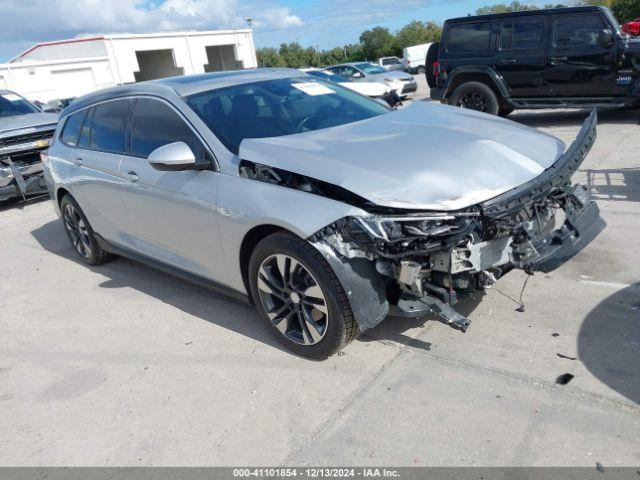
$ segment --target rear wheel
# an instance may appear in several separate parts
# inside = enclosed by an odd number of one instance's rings
[[[278,341],[295,353],[314,358],[325,358],[337,352],[358,335],[358,329],[351,310],[348,298],[334,272],[317,250],[307,243],[293,235],[282,232],[271,235],[260,242],[253,252],[249,266],[250,289],[255,305],[266,324]]]
[[[426,68],[423,66],[419,66],[416,73],[420,75],[424,75],[426,71]]]
[[[456,88],[450,96],[449,103],[453,105],[474,110],[496,115],[499,113],[500,104],[497,96],[491,88],[484,83],[476,81],[464,82]]]
[[[60,208],[62,215],[62,219],[68,238],[82,261],[87,264],[96,266],[102,264],[109,258],[109,254],[99,246],[92,229],[86,217],[77,203],[70,194],[66,194],[62,199],[60,203]]]

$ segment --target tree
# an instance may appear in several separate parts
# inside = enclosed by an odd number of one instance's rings
[[[422,22],[417,20],[413,20],[398,31],[395,37],[395,53],[399,55],[401,54],[403,48],[415,45],[434,42],[439,40],[441,33],[441,28],[436,22]]]
[[[606,7],[611,8],[612,4],[612,0],[581,0],[580,3],[581,5],[590,6],[602,6]]]
[[[256,50],[256,54],[258,62],[258,67],[277,67],[284,66],[280,64],[280,59],[278,50],[272,47],[265,48],[260,48]]]
[[[636,18],[640,17],[640,0],[613,0],[612,10],[617,19],[620,23],[624,23],[635,19]]]
[[[372,29],[364,31],[360,36],[360,43],[362,46],[362,51],[365,58],[369,60],[375,60],[381,57],[393,54],[394,47],[393,43],[394,39],[388,28],[380,27],[376,27]]]
[[[309,66],[312,61],[314,52],[316,52],[312,49],[306,49],[296,42],[291,42],[293,43],[281,44],[279,51],[280,63],[281,66],[285,66],[291,68],[299,68],[305,66]]]
[[[521,11],[527,11],[538,10],[539,7],[531,5],[514,0],[509,4],[496,4],[491,6],[487,6],[480,8],[476,10],[476,15],[494,14],[503,13],[507,13]]]

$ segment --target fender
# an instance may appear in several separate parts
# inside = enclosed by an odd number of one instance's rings
[[[447,99],[454,89],[450,86],[455,84],[455,80],[459,75],[478,74],[485,75],[489,77],[503,98],[509,98],[511,95],[509,87],[503,77],[495,71],[492,67],[488,66],[468,65],[470,66],[462,66],[454,68],[448,76],[445,86],[444,94],[442,98]]]

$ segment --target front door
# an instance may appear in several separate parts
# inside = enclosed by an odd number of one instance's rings
[[[546,75],[546,83],[555,96],[566,97],[600,97],[614,95],[617,75],[616,62],[616,47],[614,42],[609,45],[600,44],[599,37],[601,31],[610,28],[598,10],[580,13],[566,14],[554,14],[550,16],[552,31],[551,44],[549,50],[549,63]]]
[[[130,152],[123,157],[118,174],[129,183],[124,202],[137,243],[138,252],[161,262],[213,280],[223,278],[224,266],[218,229],[217,194],[219,174],[212,169],[175,171],[158,171],[147,162],[148,155],[158,147],[180,141],[189,145],[199,162],[205,161],[212,167],[211,156],[199,138],[176,110],[163,101],[152,98],[137,98],[133,107]]]
[[[498,22],[498,48],[495,55],[495,70],[502,75],[510,89],[513,98],[528,98],[546,96],[550,96],[550,92],[545,86],[544,77],[547,61],[545,47],[545,37],[546,19],[545,15],[531,15],[533,16],[509,18]]]

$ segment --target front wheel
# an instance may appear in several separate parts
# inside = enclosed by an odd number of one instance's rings
[[[449,99],[449,104],[495,115],[499,114],[499,101],[497,96],[491,88],[483,82],[471,81],[462,84],[455,88]]]
[[[290,350],[301,355],[318,359],[325,358],[337,352],[357,336],[358,330],[347,296],[331,267],[314,247],[293,235],[283,232],[270,235],[257,245],[251,257],[249,267],[249,279],[252,298],[259,313],[277,340]]]

